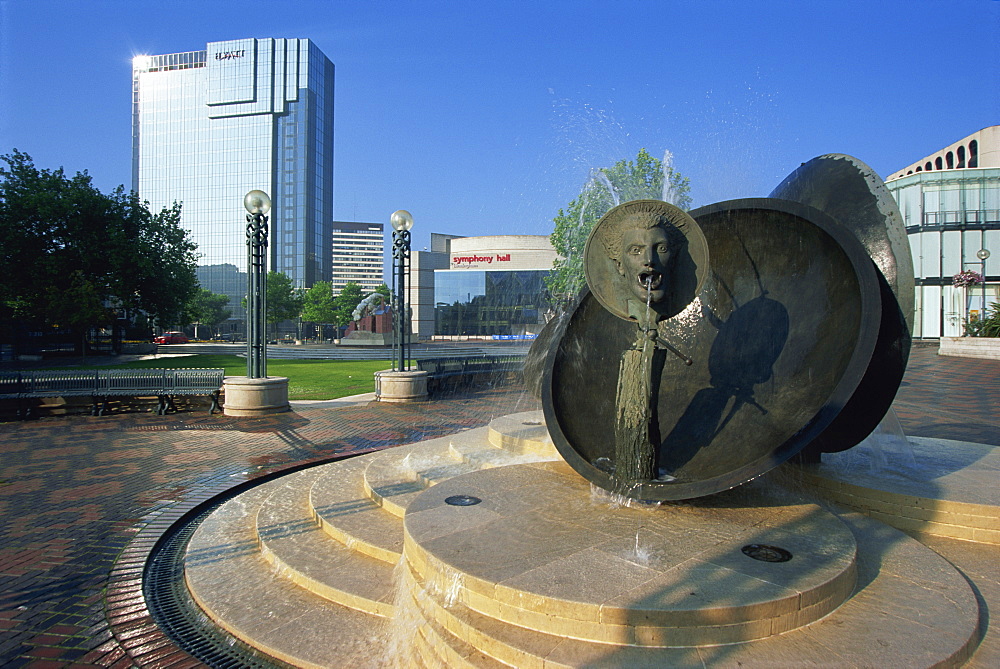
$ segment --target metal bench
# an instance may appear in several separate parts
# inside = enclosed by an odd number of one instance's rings
[[[111,398],[129,396],[137,397],[154,396],[158,398],[158,414],[162,415],[177,411],[172,397],[180,395],[208,395],[211,400],[210,413],[220,410],[219,397],[225,372],[221,369],[116,369],[112,370],[44,370],[0,373],[0,399],[18,399],[18,418],[31,418],[32,407],[28,400],[47,397],[90,396],[92,401],[91,415],[106,415]]]
[[[211,400],[210,413],[222,410],[219,404],[219,397],[223,382],[225,373],[223,369],[205,369],[193,368],[187,369],[170,370],[170,385],[165,393],[160,397],[161,403],[164,397],[168,406],[164,407],[163,413],[170,411],[176,411],[173,401],[173,396],[190,396],[207,394]]]
[[[417,359],[417,368],[429,374],[429,389],[434,390],[450,385],[473,385],[484,382],[491,383],[500,377],[508,374],[522,372],[525,358],[524,354],[506,354],[502,355],[488,355],[465,357],[450,357]]]

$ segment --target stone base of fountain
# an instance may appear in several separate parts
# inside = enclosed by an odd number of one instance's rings
[[[223,410],[225,415],[239,417],[254,417],[290,411],[288,397],[288,377],[251,378],[250,377],[224,377],[224,401]]]
[[[499,418],[488,427],[312,468],[267,482],[223,504],[197,530],[187,550],[184,575],[194,601],[223,629],[261,652],[296,666],[649,666],[960,666],[974,653],[988,665],[1000,649],[989,634],[980,648],[981,616],[975,593],[962,573],[941,556],[959,544],[966,575],[986,577],[978,587],[988,603],[994,594],[988,574],[998,555],[994,545],[934,537],[936,552],[887,524],[850,510],[826,510],[803,496],[817,479],[834,480],[816,468],[803,473],[788,466],[764,480],[693,502],[628,505],[591,486],[558,458],[537,411]],[[1000,519],[997,499],[979,499],[979,511]],[[888,520],[887,502],[878,510]]]

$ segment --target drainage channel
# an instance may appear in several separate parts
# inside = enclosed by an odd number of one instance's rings
[[[213,624],[192,599],[184,582],[183,561],[188,542],[203,519],[220,506],[224,499],[174,525],[151,554],[144,571],[143,592],[150,613],[155,621],[182,649],[210,667],[221,669],[279,669],[291,666],[261,654]]]

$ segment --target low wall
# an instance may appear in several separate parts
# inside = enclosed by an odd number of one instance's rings
[[[1000,360],[1000,338],[984,337],[940,337],[939,355],[986,359],[995,360]]]

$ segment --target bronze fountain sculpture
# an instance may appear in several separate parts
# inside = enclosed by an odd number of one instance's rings
[[[731,200],[685,212],[663,201],[629,201],[609,211],[594,227],[583,258],[588,286],[571,312],[561,317],[538,345],[546,347],[541,392],[547,425],[558,451],[575,470],[596,485],[638,500],[689,499],[736,487],[793,457],[815,461],[823,453],[851,448],[874,429],[888,409],[905,369],[913,304],[909,251],[899,214],[883,183],[864,163],[836,153],[805,163],[766,198]]]

